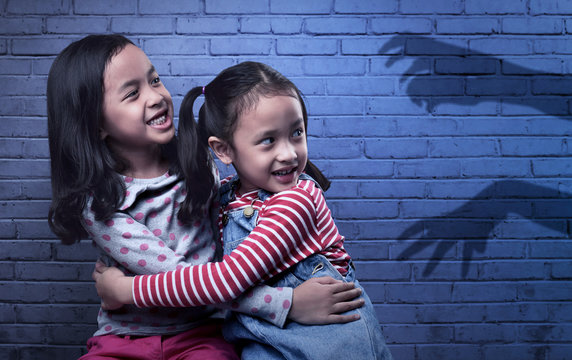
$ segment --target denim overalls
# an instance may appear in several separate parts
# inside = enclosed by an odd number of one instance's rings
[[[387,348],[371,302],[362,287],[362,296],[365,300],[364,306],[347,314],[358,312],[361,316],[360,320],[344,324],[318,325],[302,325],[288,320],[283,328],[279,328],[266,321],[247,315],[233,312],[227,320],[223,329],[224,336],[228,340],[243,346],[242,359],[248,360],[255,359],[307,359],[311,360],[318,359],[392,359],[391,354]],[[312,277],[330,276],[336,279],[353,282],[361,288],[351,267],[344,278],[323,255],[314,254],[287,271],[267,281],[267,285],[278,287],[295,287]],[[257,225],[258,211],[247,217],[241,208],[225,214],[229,217],[223,229],[224,255],[230,254]],[[221,206],[225,207],[234,197],[234,191],[238,178],[236,177],[221,187],[220,192]],[[261,189],[257,195],[264,202],[271,194]],[[314,180],[303,173],[301,179]]]

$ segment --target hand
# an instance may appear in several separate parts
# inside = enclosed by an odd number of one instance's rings
[[[96,261],[95,269],[92,275],[92,279],[95,280],[97,292],[101,299],[101,307],[105,310],[114,310],[118,309],[124,305],[133,303],[133,301],[131,293],[133,278],[125,276],[122,271],[115,267],[108,267],[100,261]]]
[[[361,294],[361,288],[355,288],[354,283],[348,283],[328,277],[323,277],[311,278],[300,285],[293,290],[293,298],[292,305],[288,318],[299,323],[307,325],[345,323],[357,320],[360,318],[359,314],[341,315],[339,314],[362,307],[364,303],[364,299],[354,299]]]

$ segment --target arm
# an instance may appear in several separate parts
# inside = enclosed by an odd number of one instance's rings
[[[136,277],[133,284],[133,301],[139,306],[197,306],[233,300],[253,285],[269,278],[287,269],[311,255],[322,250],[321,240],[315,225],[316,210],[311,194],[300,188],[294,188],[271,198],[259,215],[260,219],[258,225],[242,243],[229,255],[225,256],[221,262],[193,266],[178,270],[156,275]]]
[[[360,288],[355,288],[353,283],[347,283],[328,277],[321,277],[307,280],[293,290],[291,309],[288,313],[288,319],[303,324],[320,324],[345,323],[360,319],[358,314],[342,315],[340,314],[361,307],[364,303],[363,298],[356,299],[361,293]],[[131,290],[134,277],[126,276],[118,269],[114,267],[107,267],[103,264],[98,262],[92,276],[95,281],[98,294],[102,300],[102,308],[106,310],[118,309],[126,303],[132,302]],[[283,325],[273,321],[276,326],[282,327]],[[238,310],[231,307],[234,312]]]

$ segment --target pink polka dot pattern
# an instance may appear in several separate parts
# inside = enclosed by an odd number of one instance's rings
[[[149,217],[154,218],[157,216],[157,212],[155,211],[154,211],[150,213],[149,216]]]
[[[165,243],[163,241],[159,241],[158,244],[160,247],[165,247]]]
[[[167,205],[170,203],[171,203],[172,199],[169,197],[168,197],[164,199],[164,204]]]
[[[166,255],[162,254],[160,254],[157,258],[157,259],[159,262],[163,262],[167,259]]]
[[[109,235],[105,234],[103,236],[102,234],[102,239],[107,240],[105,241],[110,241],[111,239],[111,237]]]
[[[176,238],[175,234],[174,233],[170,233],[169,236],[170,240],[174,241]]]
[[[256,313],[260,310],[258,308],[254,307],[252,308],[251,309],[252,314],[253,313]]]
[[[290,308],[291,303],[290,302],[289,300],[284,300],[283,304],[282,305],[284,309],[286,309]]]
[[[198,260],[200,257],[198,253],[196,253],[192,255],[192,257],[194,260]]]
[[[142,259],[138,261],[138,265],[142,267],[145,267],[146,265],[146,261],[143,259]]]
[[[125,177],[125,182],[127,183],[131,183],[133,180],[133,178],[131,177]]]
[[[145,243],[140,245],[140,249],[143,251],[145,251],[149,249],[149,245]]]
[[[153,229],[153,234],[156,236],[160,236],[162,233],[163,232],[159,229],[155,229],[154,231]]]
[[[266,303],[270,303],[272,300],[272,296],[270,295],[266,295],[264,296],[264,300]]]
[[[269,318],[273,320],[276,318],[276,314],[275,313],[271,313],[270,315],[269,313]]]
[[[89,219],[85,219],[85,223],[89,226],[92,226],[93,225],[93,221],[92,221]]]
[[[135,220],[139,221],[143,219],[144,218],[144,214],[140,212],[138,213],[134,216]]]
[[[105,221],[105,225],[109,227],[112,227],[114,225],[114,221],[110,219],[110,220]]]
[[[135,221],[131,218],[126,218],[126,222],[129,224],[133,224]]]
[[[122,237],[126,239],[130,239],[132,236],[132,234],[128,232],[126,232],[122,234]]]
[[[121,253],[123,254],[127,254],[129,251],[129,249],[125,247],[122,247],[120,250]]]

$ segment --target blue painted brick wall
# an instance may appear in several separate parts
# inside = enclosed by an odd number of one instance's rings
[[[45,93],[47,73],[56,54],[72,41],[92,33],[123,33],[136,42],[151,58],[178,106],[189,87],[204,84],[222,69],[245,59],[266,62],[291,78],[304,92],[310,116],[309,154],[334,182],[326,195],[358,269],[358,275],[373,300],[388,343],[396,359],[566,359],[572,352],[572,85],[572,2],[565,0],[363,0],[257,1],[185,0],[70,1],[0,0],[0,305],[0,359],[74,359],[84,353],[86,339],[94,332],[98,299],[90,279],[94,255],[88,242],[63,247],[48,229],[46,214],[50,199]]]

